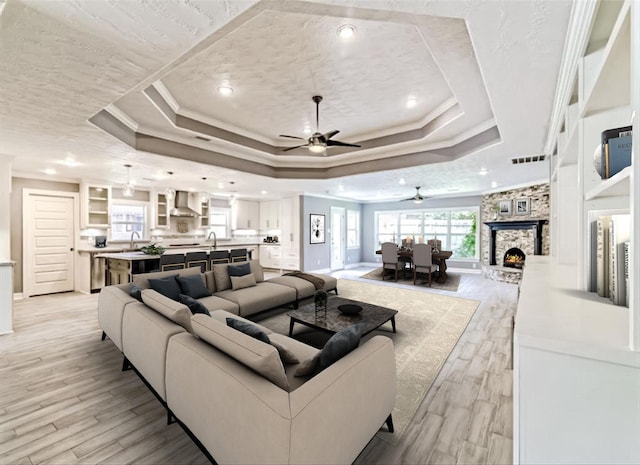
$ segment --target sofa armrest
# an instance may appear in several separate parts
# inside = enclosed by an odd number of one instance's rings
[[[395,355],[392,340],[384,336],[376,336],[311,379],[290,394],[292,421],[292,430],[290,463],[350,463],[355,459],[392,412],[396,397],[396,374]]]
[[[130,304],[138,302],[137,300],[119,286],[108,286],[101,289],[98,299],[98,319],[100,328],[106,333],[117,348],[122,352],[122,324],[125,307]]]

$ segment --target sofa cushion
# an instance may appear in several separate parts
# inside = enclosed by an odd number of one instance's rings
[[[230,276],[231,283],[232,287],[232,290],[237,290],[255,286],[257,285],[255,278],[253,274],[250,273],[243,276]]]
[[[188,330],[189,332],[193,332],[191,324],[191,312],[187,306],[169,298],[152,289],[146,289],[141,292],[143,301],[147,306]]]
[[[177,280],[176,279],[178,275],[174,274],[166,277],[153,279],[149,279],[149,284],[152,289],[165,296],[175,301],[177,301],[181,292],[181,290]]]
[[[132,282],[141,288],[146,289],[151,287],[148,280],[151,279],[163,278],[169,276],[174,276],[177,274],[180,276],[188,276],[196,274],[201,274],[201,269],[198,267],[191,267],[179,270],[161,271],[148,273],[132,274]]]
[[[295,289],[273,283],[263,282],[255,286],[236,291],[228,290],[217,292],[216,296],[235,302],[239,307],[239,315],[246,316],[295,301],[296,297],[296,293]]]
[[[247,275],[251,273],[251,267],[249,262],[236,265],[228,265],[227,269],[230,277],[236,277],[243,276]]]
[[[142,298],[141,293],[143,289],[134,284],[135,283],[130,283],[129,286],[129,291],[130,295],[139,301],[142,302]]]
[[[359,324],[355,324],[335,334],[329,339],[320,352],[309,359],[302,362],[295,372],[295,376],[306,376],[316,374],[325,369],[358,347],[362,332],[363,327]]]
[[[216,292],[224,291],[231,288],[231,284],[227,268],[229,266],[225,264],[217,264],[213,266],[213,272],[215,280],[215,284]]]
[[[253,324],[244,321],[229,317],[226,317],[226,324],[230,327],[242,332],[261,341],[265,343],[270,344],[270,340],[266,333],[262,331],[259,327]]]
[[[197,314],[192,316],[192,324],[195,335],[229,356],[268,379],[282,389],[289,391],[289,385],[282,362],[275,347],[265,343],[234,329],[219,321],[201,314]]]
[[[182,293],[196,299],[212,295],[207,288],[203,280],[202,275],[192,275],[188,276],[177,276],[176,279],[182,291]]]
[[[249,261],[251,269],[252,272],[255,278],[257,283],[263,282],[264,280],[264,273],[263,269],[258,260],[252,260],[250,261]]]
[[[283,363],[288,364],[298,364],[300,361],[293,351],[288,348],[285,344],[276,340],[272,340],[270,339],[269,343],[276,348]]]
[[[210,316],[210,313],[206,306],[201,302],[190,296],[183,294],[179,294],[179,302],[187,306],[192,314],[201,313]]]

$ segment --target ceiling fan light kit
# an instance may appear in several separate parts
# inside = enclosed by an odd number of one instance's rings
[[[282,151],[287,151],[303,147],[307,147],[309,151],[315,154],[322,154],[326,155],[326,149],[332,146],[355,147],[361,147],[360,145],[347,143],[335,140],[331,140],[332,137],[339,133],[339,130],[335,130],[322,134],[319,130],[319,104],[323,99],[323,97],[317,95],[312,97],[313,102],[316,104],[316,132],[311,135],[308,139],[301,137],[281,134],[280,137],[302,140],[307,140],[306,144],[286,148]]]
[[[419,193],[420,186],[416,186],[416,194],[412,197],[406,199],[402,199],[402,201],[412,201],[416,204],[421,204],[424,200],[428,198],[423,196]]]

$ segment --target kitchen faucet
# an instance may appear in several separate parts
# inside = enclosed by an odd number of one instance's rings
[[[213,246],[213,250],[216,250],[217,248],[217,237],[215,232],[211,230],[207,238],[207,242],[208,241],[210,240],[212,235],[213,235],[214,241]]]
[[[133,231],[131,235],[130,244],[130,248],[133,249],[135,248],[134,237],[135,234],[140,240],[140,236],[138,232],[137,231]]]

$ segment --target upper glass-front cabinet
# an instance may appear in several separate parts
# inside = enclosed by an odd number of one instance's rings
[[[82,182],[81,187],[81,228],[108,228],[110,224],[111,190],[111,186],[88,183]]]

